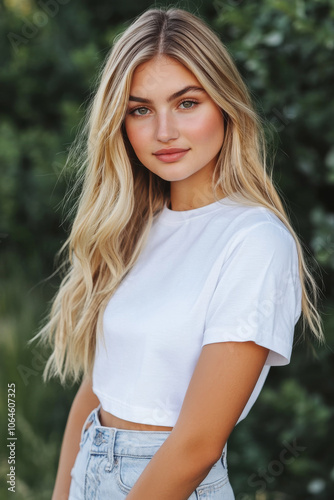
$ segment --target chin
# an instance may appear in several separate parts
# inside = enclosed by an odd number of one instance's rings
[[[190,171],[190,169],[177,163],[166,163],[156,174],[160,177],[167,181],[179,181],[184,180],[192,176],[197,171]]]

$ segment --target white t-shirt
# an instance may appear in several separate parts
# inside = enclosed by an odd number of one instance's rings
[[[261,206],[245,206],[226,197],[221,200],[199,208],[183,211],[174,211],[166,207],[155,218],[146,244],[134,266],[119,286],[106,307],[103,320],[103,329],[107,350],[97,341],[93,374],[93,390],[105,410],[124,420],[153,425],[175,426],[194,369],[204,345],[228,341],[252,341],[269,349],[268,357],[254,389],[237,423],[245,418],[260,393],[271,366],[287,365],[290,361],[295,325],[301,314],[301,287],[298,269],[298,256],[295,241],[287,228],[273,212]]]

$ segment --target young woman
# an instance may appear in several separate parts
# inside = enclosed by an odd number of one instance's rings
[[[69,377],[82,383],[72,405],[64,435],[53,499],[117,499],[139,500],[234,499],[227,471],[227,440],[235,425],[246,417],[259,394],[271,366],[289,364],[296,321],[303,316],[303,337],[307,324],[313,337],[324,341],[320,317],[316,307],[318,288],[305,263],[302,249],[267,170],[264,136],[245,85],[223,44],[202,20],[181,9],[148,9],[130,25],[116,41],[99,76],[97,89],[78,140],[85,138],[87,149],[73,146],[69,157],[83,167],[83,186],[72,230],[67,242],[69,267],[53,305],[49,322],[38,335],[54,347],[43,376],[59,376],[63,384]]]

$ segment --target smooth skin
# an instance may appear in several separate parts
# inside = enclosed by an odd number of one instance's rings
[[[158,176],[170,182],[171,194],[171,208],[178,211],[196,208],[212,203],[214,199],[211,187],[213,172],[224,138],[224,118],[221,110],[214,102],[191,72],[178,62],[166,56],[160,56],[138,66],[134,73],[130,90],[130,98],[125,123],[126,133],[136,155],[143,165]],[[153,153],[164,148],[173,148],[190,149],[184,157],[172,163],[164,163]],[[172,96],[189,87],[197,87],[199,90],[190,90],[176,97]]]

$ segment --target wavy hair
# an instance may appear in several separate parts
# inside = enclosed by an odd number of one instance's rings
[[[52,346],[52,352],[46,364],[43,374],[44,381],[53,376],[58,376],[63,384],[69,376],[76,382],[82,374],[91,378],[97,337],[102,335],[102,317],[106,304],[135,262],[144,246],[154,218],[170,200],[170,183],[155,175],[139,162],[127,138],[124,126],[132,77],[137,66],[159,55],[172,57],[192,72],[212,99],[221,109],[225,118],[225,136],[212,179],[212,189],[216,201],[218,188],[235,201],[268,208],[282,221],[292,234],[297,245],[302,296],[303,337],[307,325],[318,342],[324,342],[321,318],[317,310],[319,289],[304,258],[302,245],[292,227],[272,178],[272,172],[266,163],[266,140],[260,118],[254,110],[249,93],[235,65],[218,36],[206,23],[191,13],[178,8],[149,8],[116,37],[96,80],[96,91],[87,108],[82,127],[70,149],[67,161],[73,161],[78,171],[78,182],[81,191],[75,206],[76,213],[69,236],[58,253],[64,259],[61,267],[65,272],[44,327],[29,342],[38,338]]]

